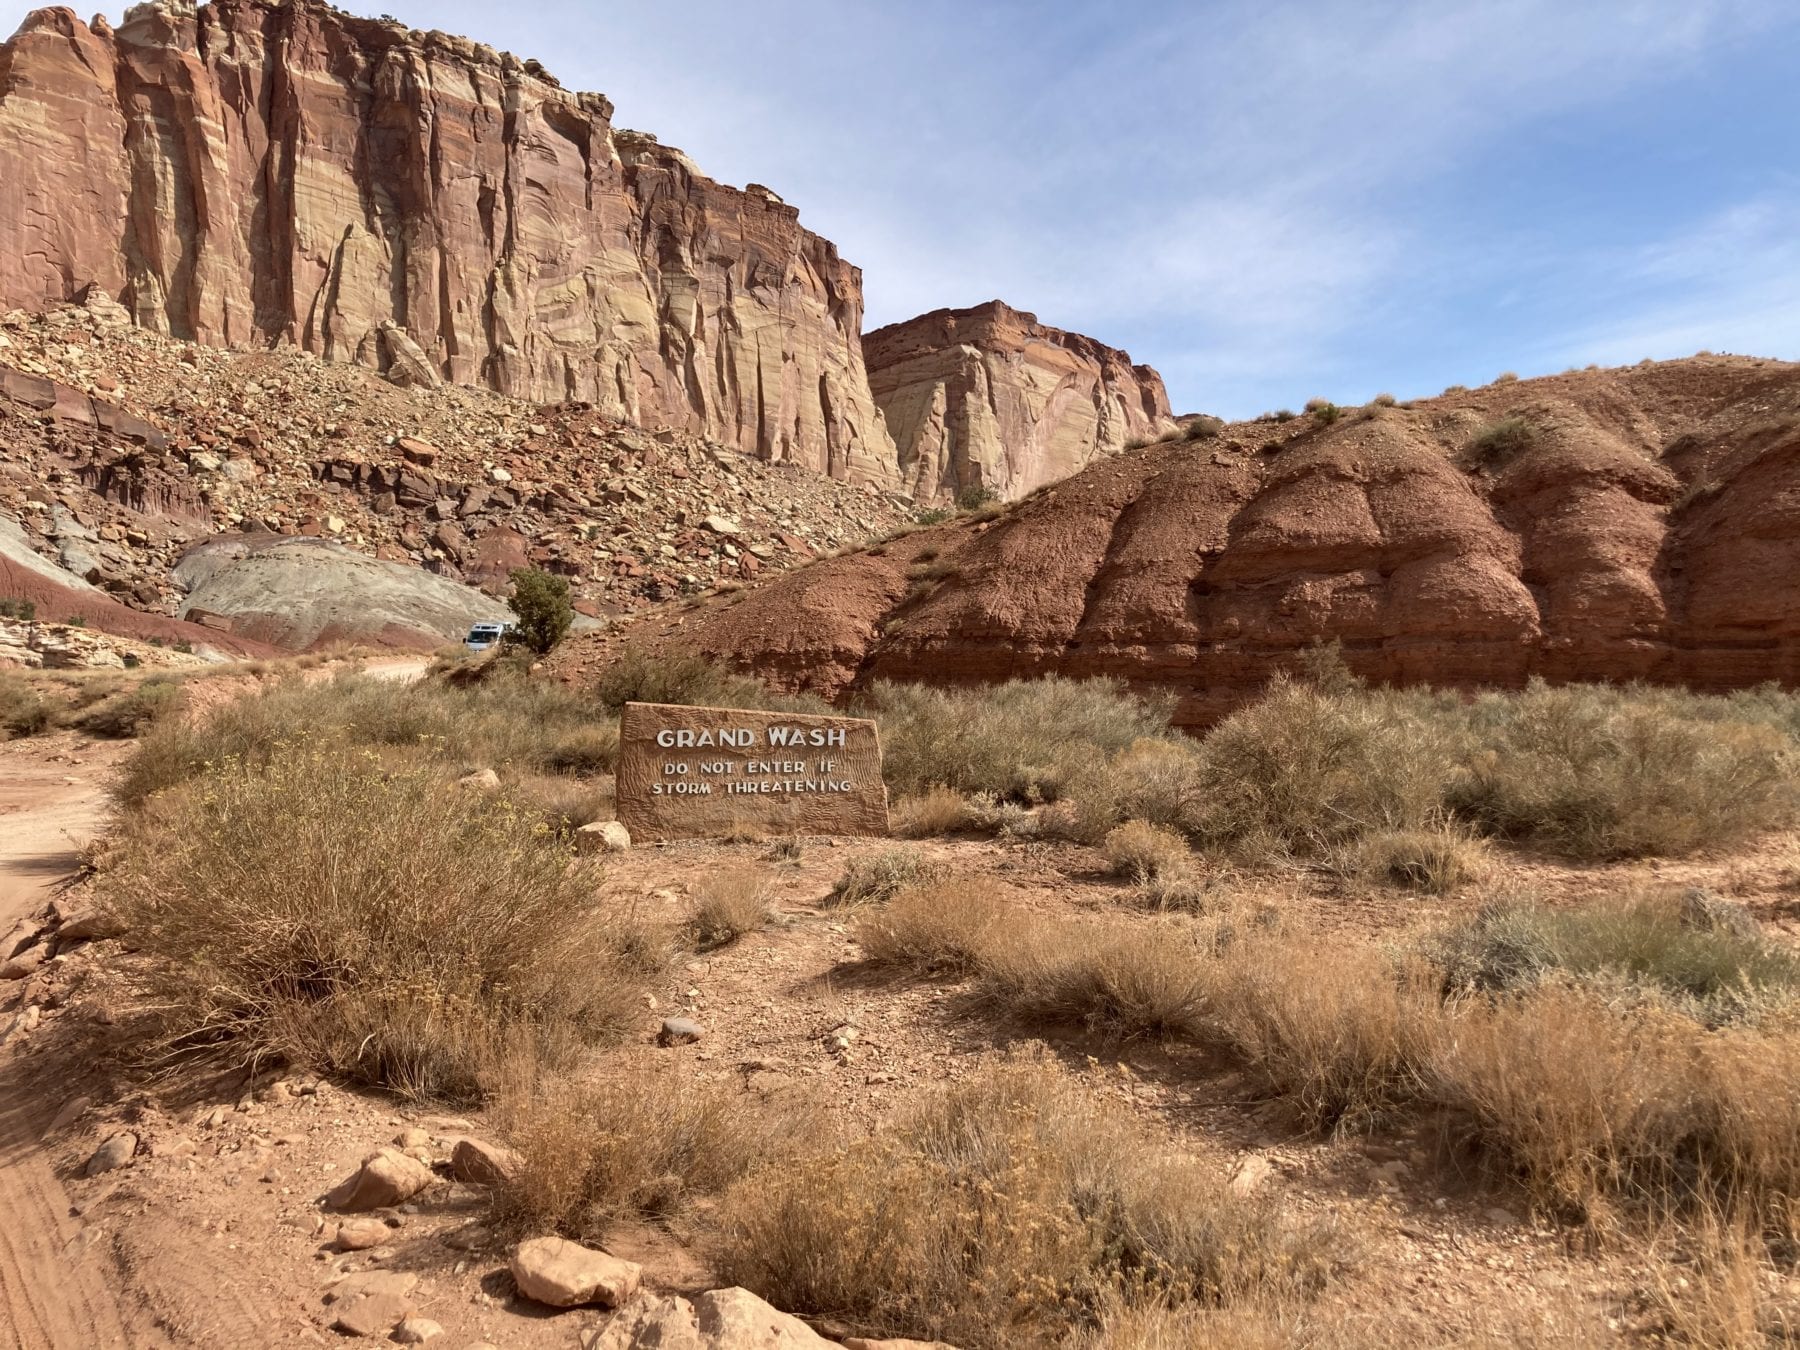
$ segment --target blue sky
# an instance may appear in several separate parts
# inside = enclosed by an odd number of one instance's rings
[[[1714,350],[1800,357],[1800,5],[1791,0],[1037,0],[683,0],[682,4],[372,0],[408,23],[460,32],[541,61],[568,85],[607,93],[619,124],[653,132],[726,183],[765,182],[864,269],[870,326],[937,307],[1000,299],[1121,347],[1164,373],[1176,408],[1241,416],[1323,395],[1343,402],[1434,393],[1446,384]],[[0,0],[0,22],[9,32],[28,7]]]

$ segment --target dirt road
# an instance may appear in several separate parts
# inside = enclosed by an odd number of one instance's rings
[[[8,1051],[0,1049],[0,1216],[0,1350],[77,1350],[128,1345],[124,1323],[102,1264],[104,1257],[85,1243],[82,1222],[71,1215],[69,1200],[40,1142],[54,1105],[26,1087],[22,1068]],[[72,735],[62,734],[0,745],[0,936],[44,904],[53,885],[76,868],[79,850],[100,830],[107,811],[106,778],[125,748],[115,743],[82,744]],[[0,1014],[0,1030],[12,1024],[12,1014]]]

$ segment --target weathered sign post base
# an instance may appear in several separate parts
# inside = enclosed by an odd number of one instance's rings
[[[889,826],[877,726],[872,720],[628,702],[623,710],[616,777],[617,815],[636,842],[722,835],[742,830],[760,833],[887,835]]]

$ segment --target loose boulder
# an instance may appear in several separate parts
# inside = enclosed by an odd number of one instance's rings
[[[594,822],[580,827],[574,834],[577,851],[584,854],[625,852],[631,848],[631,837],[626,827],[616,820]]]
[[[509,1265],[521,1295],[552,1307],[572,1307],[591,1304],[614,1308],[630,1299],[639,1289],[643,1270],[639,1265],[558,1237],[542,1237],[520,1243]]]
[[[328,1193],[325,1200],[328,1207],[343,1212],[361,1212],[400,1204],[428,1186],[436,1178],[428,1166],[393,1148],[385,1147],[365,1159],[357,1171]]]
[[[512,1180],[522,1169],[524,1160],[513,1150],[472,1138],[458,1139],[452,1153],[450,1167],[453,1178],[466,1183],[480,1185],[497,1185]]]

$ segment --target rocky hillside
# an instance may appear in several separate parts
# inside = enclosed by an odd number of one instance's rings
[[[969,683],[1048,673],[1116,677],[1179,697],[1178,722],[1191,727],[1213,721],[1315,642],[1338,640],[1351,667],[1376,680],[1464,687],[1521,685],[1527,678],[1671,681],[1713,691],[1800,678],[1800,370],[1795,364],[1737,357],[1702,358],[1504,383],[1408,405],[1324,410],[1298,418],[1231,425],[1213,439],[1174,438],[1106,460],[996,516],[920,531],[618,635],[582,640],[565,660],[572,674],[606,664],[623,641],[690,646],[783,683],[839,695],[877,678]]]
[[[40,308],[104,289],[146,330],[214,345],[284,344],[431,383],[448,378],[536,402],[584,401],[602,417],[706,438],[754,456],[856,481],[894,482],[894,449],[870,396],[860,346],[861,275],[767,188],[725,188],[655,138],[614,128],[605,97],[566,91],[538,65],[457,37],[353,17],[317,0],[163,0],[134,6],[116,29],[60,8],[35,11],[0,51],[0,307]]]
[[[530,563],[569,577],[580,609],[592,617],[626,613],[890,532],[910,519],[907,505],[881,492],[746,456],[720,443],[671,432],[645,433],[579,400],[541,406],[470,388],[405,389],[360,366],[329,363],[300,350],[236,353],[170,339],[133,326],[117,305],[95,296],[88,305],[0,316],[0,520],[19,521],[23,546],[111,601],[162,621],[187,609],[198,573],[182,559],[218,535],[252,541],[258,555],[281,540],[330,541],[393,565],[501,594],[511,569]],[[240,596],[245,611],[205,616],[236,631],[275,638],[384,640],[393,636],[387,617],[361,631],[318,590],[316,550],[304,554],[311,615],[288,627],[270,620],[264,559],[249,585],[212,585],[210,597]],[[360,594],[369,571],[350,561],[332,584],[344,595]],[[92,600],[69,600],[63,610],[93,609]]]
[[[1173,426],[1168,398],[1158,372],[1093,339],[1039,324],[1034,316],[995,301],[970,309],[937,311],[869,333],[863,342],[872,390],[897,445],[902,482],[921,501],[948,500],[969,487],[983,486],[1010,500],[1065,477],[1136,439],[1153,439]]]

